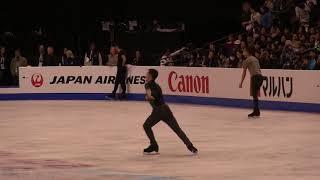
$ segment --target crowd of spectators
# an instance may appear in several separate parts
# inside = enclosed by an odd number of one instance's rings
[[[277,13],[273,11],[275,6],[276,0],[267,0],[259,8],[253,7],[248,3],[244,3],[243,7],[244,13],[242,25],[244,30],[238,34],[230,34],[223,43],[210,43],[204,48],[194,49],[185,47],[173,53],[167,52],[162,56],[160,65],[172,65],[198,67],[211,67],[238,68],[242,67],[242,62],[244,58],[242,54],[243,50],[249,46],[255,47],[255,56],[259,59],[261,67],[265,69],[285,69],[308,70],[320,70],[320,45],[319,6],[315,0],[308,0],[296,2],[290,6],[289,10],[285,15],[290,15],[290,10],[294,10],[293,16],[290,17],[290,22],[286,22],[283,18],[277,17]]]
[[[243,31],[236,34],[230,34],[228,37],[213,43],[209,43],[203,48],[195,48],[189,44],[173,52],[168,50],[160,57],[159,66],[174,66],[207,67],[241,68],[244,58],[242,54],[243,50],[250,46],[255,48],[255,56],[259,59],[261,67],[267,69],[277,69],[320,70],[320,26],[319,5],[316,0],[308,0],[288,1],[288,5],[284,8],[283,1],[275,0],[267,0],[262,4],[255,6],[245,2],[243,5],[243,22],[242,20]],[[94,43],[90,43],[86,52],[82,55],[69,48],[64,48],[61,53],[57,52],[53,46],[44,43],[37,46],[36,53],[28,57],[18,48],[14,49],[14,52],[8,53],[6,46],[0,44],[0,86],[18,85],[19,67],[34,66],[32,67],[51,66],[93,66],[112,65],[109,60],[113,53],[108,50],[103,51],[99,50]],[[131,55],[122,50],[122,54],[126,56],[128,64],[137,65],[145,65],[145,60],[141,50],[137,50]],[[153,30],[163,32],[178,31],[174,28],[165,28],[161,27],[156,19],[153,23]],[[128,29],[131,30],[137,26],[137,22],[129,22]],[[181,26],[180,30],[184,30],[184,26]],[[287,15],[291,18],[282,18]]]
[[[13,54],[7,53],[6,47],[0,44],[0,86],[7,86],[18,85],[19,67],[34,67],[57,66],[116,66],[116,63],[112,62],[109,60],[120,52],[125,59],[127,64],[138,65],[145,65],[142,53],[140,50],[136,50],[132,56],[126,54],[124,50],[119,51],[114,49],[119,49],[116,45],[112,46],[108,52],[102,52],[97,49],[95,43],[91,42],[84,56],[76,56],[74,52],[70,49],[64,48],[62,53],[57,53],[53,46],[41,44],[37,47],[38,49],[35,54],[31,57],[25,57],[21,50],[18,48],[15,49]]]

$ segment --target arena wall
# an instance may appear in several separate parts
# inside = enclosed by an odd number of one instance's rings
[[[242,69],[207,68],[169,67],[156,67],[128,66],[128,74],[127,83],[129,100],[144,100],[144,91],[145,75],[148,68],[154,68],[159,70],[159,77],[157,81],[161,86],[168,102],[200,104],[205,105],[217,105],[248,108],[252,106],[250,94],[249,73],[242,89],[237,88],[241,77]],[[44,68],[36,67],[30,67],[20,68],[19,80],[21,85],[17,88],[0,88],[0,100],[104,100],[105,96],[109,95],[112,90],[116,72],[116,67],[98,66],[85,66],[81,67],[48,67]],[[261,107],[266,109],[320,112],[320,71],[273,70],[262,70],[264,75],[269,79],[263,83],[260,93]]]

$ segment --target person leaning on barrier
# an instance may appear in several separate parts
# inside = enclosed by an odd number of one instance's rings
[[[126,57],[124,53],[124,51],[117,47],[112,47],[111,46],[110,53],[108,56],[108,60],[107,65],[110,66],[117,66],[117,72],[116,77],[115,84],[111,97],[114,98],[116,97],[116,93],[118,89],[118,86],[121,85],[122,91],[121,96],[120,94],[119,98],[122,99],[126,97],[126,84],[125,80],[126,80],[127,67],[125,66],[126,64]]]

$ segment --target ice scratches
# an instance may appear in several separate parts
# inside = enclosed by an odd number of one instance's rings
[[[27,157],[23,157],[22,155],[18,155],[18,154],[6,151],[0,151],[0,173],[2,172],[13,171],[34,170],[39,170],[48,168],[61,169],[79,168],[83,168],[94,167],[94,165],[87,164],[69,161],[56,159],[31,159]]]

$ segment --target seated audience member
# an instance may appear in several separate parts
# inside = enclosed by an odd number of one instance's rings
[[[80,60],[76,57],[74,55],[72,51],[71,50],[67,50],[66,53],[66,62],[65,66],[79,66],[81,65]]]
[[[27,59],[21,55],[21,53],[20,49],[16,49],[14,55],[15,53],[15,57],[12,59],[10,67],[10,71],[13,79],[13,83],[14,85],[18,85],[19,77],[19,67],[24,67],[28,66]]]
[[[0,46],[0,86],[2,86],[9,85],[10,75],[10,60],[8,56],[7,57],[6,48],[4,46]]]
[[[34,56],[31,60],[30,58],[31,62],[28,64],[35,67],[42,67],[44,63],[44,61],[46,57],[45,46],[42,44],[41,43],[38,47],[38,51],[35,56],[35,58]]]
[[[132,61],[132,65],[140,66],[144,65],[144,60],[141,54],[141,51],[137,50],[135,53],[135,56],[133,60]]]
[[[54,48],[52,46],[48,46],[47,50],[47,54],[45,59],[44,60],[43,66],[59,66],[61,63],[57,57],[55,56],[54,52]]]

